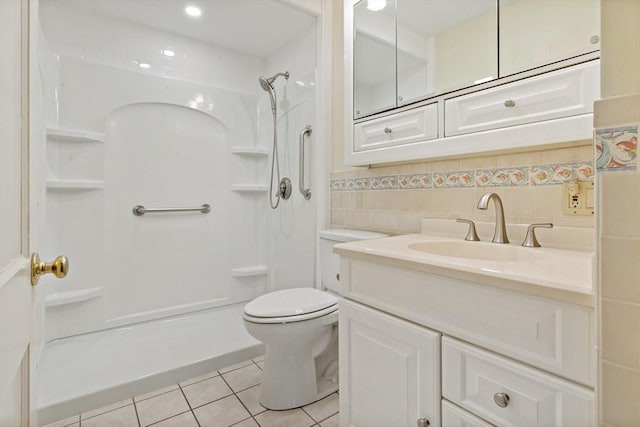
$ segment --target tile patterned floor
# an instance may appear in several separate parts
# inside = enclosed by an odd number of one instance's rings
[[[259,402],[259,395],[263,358],[259,357],[158,390],[118,402],[99,409],[83,413],[45,426],[52,427],[230,427],[338,427],[338,394],[334,393],[319,401],[301,408],[285,411],[273,411],[265,409]]]

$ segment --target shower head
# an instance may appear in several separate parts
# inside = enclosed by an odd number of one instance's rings
[[[259,77],[259,82],[262,88],[266,91],[274,90],[273,89],[273,84],[276,79],[280,76],[286,77],[285,78],[285,79],[289,80],[289,72],[287,71],[288,72],[278,73],[271,77],[267,78],[263,76]]]
[[[289,78],[289,71],[282,73],[278,73],[271,77],[267,78],[263,76],[259,77],[258,81],[260,85],[265,91],[269,93],[270,97],[272,111],[275,115],[276,108],[275,89],[273,86],[274,81],[280,76],[284,76],[286,80]]]

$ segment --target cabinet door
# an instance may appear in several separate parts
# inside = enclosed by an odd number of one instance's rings
[[[340,300],[340,378],[341,392],[340,425],[363,427],[415,427],[419,418],[426,418],[431,426],[440,426],[440,334],[352,302]]]

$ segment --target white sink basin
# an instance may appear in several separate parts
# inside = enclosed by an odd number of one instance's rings
[[[412,250],[439,256],[479,260],[495,261],[526,262],[539,260],[547,258],[548,254],[537,248],[527,248],[513,245],[482,242],[456,241],[428,241],[409,244],[408,248]]]

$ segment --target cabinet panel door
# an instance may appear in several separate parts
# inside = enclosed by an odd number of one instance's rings
[[[471,412],[500,426],[513,427],[536,426],[536,427],[567,426],[586,427],[595,426],[595,397],[593,391],[486,351],[447,337],[443,339],[443,376],[442,383],[444,397]]]
[[[340,300],[340,369],[341,399],[340,425],[364,427],[415,427],[418,419],[427,418],[431,426],[440,426],[440,334],[349,301]]]
[[[354,126],[354,151],[362,151],[410,143],[422,140],[434,139],[438,137],[438,130],[437,105],[436,103],[389,116],[360,123]]]
[[[508,84],[446,100],[445,105],[445,136],[452,136],[566,117],[589,113],[593,112],[593,103],[599,96],[599,60]]]
[[[442,404],[442,427],[494,427],[493,425],[488,423],[472,414],[443,399]]]

